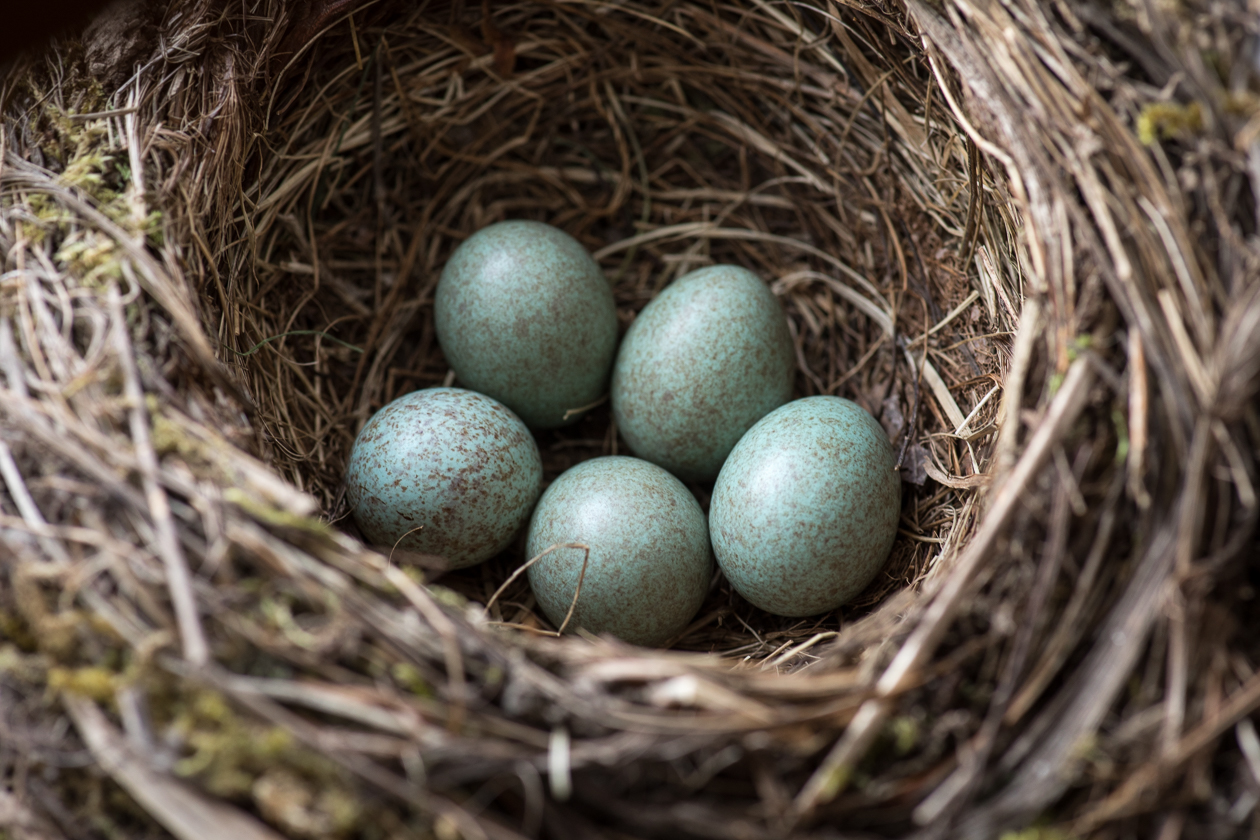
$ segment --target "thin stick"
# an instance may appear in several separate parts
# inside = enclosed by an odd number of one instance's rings
[[[914,382],[914,399],[911,416],[907,425],[906,431],[894,470],[900,471],[903,465],[904,457],[908,447],[910,440],[914,433],[920,399],[920,389],[922,372],[927,363],[928,346],[925,340],[922,361],[916,370],[916,374]],[[925,316],[927,316],[927,304],[924,300]]]
[[[966,310],[972,303],[980,297],[980,293],[974,290],[961,303],[943,317],[933,326],[923,334],[909,341],[909,346],[912,346],[924,340],[942,329],[960,314]]]
[[[572,416],[582,414],[602,404],[608,400],[610,395],[606,394],[589,404],[576,408],[567,409],[562,417],[562,422],[566,421]]]
[[[483,610],[483,616],[488,616],[491,608],[503,592],[522,574],[544,557],[556,550],[563,548],[572,548],[585,550],[588,558],[590,549],[588,545],[582,543],[570,542],[572,543],[555,544],[549,547],[516,569],[513,573],[493,594],[486,604]]]
[[[130,428],[141,473],[143,487],[156,534],[156,549],[165,566],[167,583],[181,636],[185,658],[194,666],[203,666],[209,660],[209,649],[199,617],[191,578],[175,528],[167,495],[158,478],[158,460],[150,438],[149,426],[139,374],[130,341],[126,333],[126,322],[116,285],[110,285],[108,300],[113,329],[113,338],[118,360],[124,376],[124,393],[130,409]]]
[[[1141,332],[1135,328],[1130,328],[1128,337],[1129,373],[1128,415],[1129,449],[1126,465],[1129,493],[1139,507],[1144,510],[1150,507],[1152,499],[1144,484],[1144,460],[1148,437],[1148,408],[1149,400],[1147,370],[1144,346]]]
[[[973,139],[967,137],[970,191],[966,227],[963,238],[962,249],[964,256],[962,264],[969,267],[979,238],[980,198],[982,190],[982,174],[979,148]]]
[[[391,550],[387,560],[388,565],[392,567],[392,558],[400,543],[405,539],[412,534],[423,530],[425,526],[421,525],[406,532],[397,539],[391,548]]]
[[[556,632],[557,637],[562,635],[574,613],[582,587],[589,560],[590,549],[586,548],[583,564],[580,572],[576,590],[568,612],[564,620]]]

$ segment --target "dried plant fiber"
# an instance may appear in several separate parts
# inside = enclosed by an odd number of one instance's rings
[[[579,0],[436,4],[348,0],[130,3],[126,27],[100,25],[3,68],[0,102],[0,834],[17,838],[449,838],[1260,837],[1257,449],[1260,444],[1260,11],[1254,3],[935,0],[710,3]],[[899,536],[886,572],[853,604],[813,619],[779,619],[749,606],[716,578],[696,621],[661,651],[553,630],[529,594],[520,543],[486,565],[444,574],[437,559],[364,544],[347,517],[342,476],[352,438],[373,411],[402,393],[450,381],[433,333],[432,291],[448,255],[474,230],[507,217],[545,220],[579,238],[612,281],[622,328],[671,280],[705,264],[738,263],[768,282],[790,316],[798,396],[835,393],[864,405],[891,435],[905,479]],[[604,403],[578,424],[538,435],[547,481],[590,456],[625,453]]]

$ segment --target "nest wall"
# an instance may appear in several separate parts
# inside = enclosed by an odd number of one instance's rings
[[[257,3],[245,9],[207,2],[130,8],[6,72],[0,198],[1,538],[7,553],[0,595],[6,829],[20,836],[219,831],[288,836],[992,836],[1042,820],[1050,834],[1207,836],[1260,826],[1260,742],[1248,717],[1260,702],[1249,623],[1254,556],[1260,124],[1256,19],[1240,7],[1117,8],[951,3],[780,5],[525,3],[489,7]],[[849,396],[877,416],[898,448],[906,490],[901,533],[887,572],[852,607],[809,621],[778,619],[747,606],[720,581],[674,651],[637,650],[608,639],[552,637],[522,581],[481,607],[521,561],[519,546],[480,568],[442,576],[422,557],[397,563],[358,541],[340,482],[351,439],[372,411],[404,392],[450,380],[430,323],[433,285],[451,249],[485,223],[520,217],[549,221],[580,238],[612,280],[623,325],[673,277],[715,261],[747,265],[768,281],[787,309],[798,354],[797,393]],[[605,406],[574,427],[539,436],[547,476],[621,446]]]

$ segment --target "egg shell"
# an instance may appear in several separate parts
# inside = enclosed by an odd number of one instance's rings
[[[774,614],[793,617],[810,616],[836,608],[859,594],[885,565],[896,535],[900,512],[901,482],[887,434],[867,411],[847,399],[818,395],[788,403],[763,418],[740,441],[729,456],[715,484],[710,507],[710,531],[716,559],[728,581],[749,602]]]
[[[552,546],[573,542],[589,545],[590,553],[577,604],[567,630],[581,627],[593,633],[608,633],[627,642],[649,646],[658,645],[683,631],[704,602],[713,571],[706,518],[695,498],[679,480],[661,468],[640,459],[610,455],[586,461],[564,472],[544,493],[531,519],[526,551],[532,558]],[[527,575],[540,608],[556,627],[560,627],[572,604],[586,553],[584,549],[558,548],[531,566]]]
[[[485,561],[504,549],[527,520],[542,490],[542,463],[537,445],[523,422],[502,404],[482,394],[458,388],[434,388],[411,392],[388,404],[370,418],[355,440],[346,474],[346,493],[355,520],[368,542],[442,556],[455,569]]]
[[[444,268],[435,292],[434,314],[437,339],[460,384],[503,402],[534,429],[553,428],[577,421],[584,409],[604,396],[616,348],[618,326],[613,295],[604,274],[580,243],[563,231],[543,223],[519,220],[498,223],[479,230],[458,247]]]
[[[748,429],[762,417],[791,398],[795,366],[794,350],[783,309],[768,287],[756,275],[738,266],[720,265],[699,269],[678,279],[643,309],[625,336],[615,364],[611,389],[612,409],[621,434],[635,454],[661,466],[686,481],[710,481],[716,477],[727,455]]]

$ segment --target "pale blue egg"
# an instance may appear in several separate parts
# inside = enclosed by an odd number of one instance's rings
[[[710,508],[710,530],[716,561],[735,590],[752,604],[775,614],[795,617],[813,615],[839,607],[859,594],[885,565],[895,538],[900,514],[901,482],[888,436],[872,416],[854,402],[836,397],[818,396],[792,401],[764,417],[739,441],[724,465],[714,487]]]
[[[686,486],[663,469],[634,457],[612,456],[592,459],[567,470],[546,490],[531,518],[526,552],[532,558],[552,546],[575,542],[589,546],[589,560],[584,549],[558,548],[530,567],[528,578],[541,610],[556,627],[560,627],[573,602],[580,576],[582,583],[568,631],[581,627],[593,633],[606,633],[639,645],[659,645],[685,630],[705,599],[712,574],[712,558],[704,513]]]
[[[498,223],[481,229],[460,245],[445,266],[435,292],[434,314],[437,339],[460,384],[503,402],[534,429],[554,428],[575,421],[605,394],[616,348],[618,325],[612,292],[603,272],[578,241],[561,230],[539,222],[518,220]]]
[[[615,364],[611,388],[612,409],[619,430],[635,454],[661,466],[686,481],[714,480],[729,452],[754,423],[791,398],[795,367],[794,351],[783,308],[764,282],[744,268],[720,264],[691,272],[671,284],[640,313],[625,336]]]
[[[412,392],[389,403],[369,419],[355,440],[346,473],[346,495],[355,520],[367,541],[386,548],[394,546],[444,557],[453,569],[480,563],[504,550],[528,519],[542,488],[542,463],[536,443],[523,422],[505,406],[485,395],[458,388],[434,388]]]

